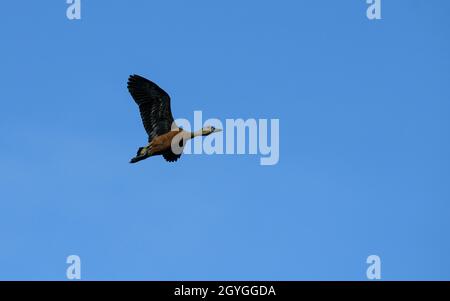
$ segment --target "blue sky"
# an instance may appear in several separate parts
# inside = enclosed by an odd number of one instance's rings
[[[373,254],[381,256],[383,280],[450,280],[450,185],[450,118],[450,38],[450,1],[382,1],[382,21],[368,21],[365,1],[304,0],[300,1],[180,1],[82,1],[82,20],[70,22],[66,17],[66,2],[60,1],[6,1],[1,4],[0,91],[0,280],[66,280],[66,257],[74,253],[81,257],[83,280],[366,280],[366,258]],[[126,88],[127,75],[135,73],[151,78],[171,94],[174,117],[193,119],[193,110],[202,110],[204,118],[280,118],[280,162],[274,166],[261,166],[257,155],[186,155],[173,165],[156,156],[133,166],[127,162],[147,140],[136,107]]]

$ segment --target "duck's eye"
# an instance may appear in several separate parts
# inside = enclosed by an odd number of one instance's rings
[[[214,131],[215,131],[215,127],[211,127],[211,130]]]

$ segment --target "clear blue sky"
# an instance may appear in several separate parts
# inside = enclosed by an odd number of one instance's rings
[[[81,256],[83,280],[366,280],[366,257],[373,254],[381,256],[383,280],[450,279],[450,139],[450,2],[445,0],[425,1],[382,1],[382,21],[368,21],[365,1],[304,0],[280,1],[136,1],[83,1],[81,21],[68,21],[65,1],[28,1],[2,1],[0,23],[0,280],[66,280],[66,256],[74,254]],[[127,162],[147,140],[136,107],[126,88],[127,77],[134,72],[152,79],[171,94],[174,117],[192,119],[194,110],[202,110],[205,118],[280,118],[280,164],[273,166],[259,166],[259,156],[205,155],[185,155],[175,164],[166,163],[162,158],[152,158],[133,166]]]

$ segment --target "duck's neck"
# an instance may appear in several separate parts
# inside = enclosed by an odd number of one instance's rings
[[[192,139],[196,137],[204,135],[203,134],[203,133],[202,129],[201,129],[197,131],[191,132],[191,136],[190,138]]]

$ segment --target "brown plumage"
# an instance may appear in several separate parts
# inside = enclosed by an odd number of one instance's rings
[[[218,129],[208,126],[196,132],[190,132],[184,131],[175,124],[170,105],[170,96],[163,90],[154,83],[138,75],[130,75],[128,82],[128,89],[135,102],[139,107],[141,118],[145,129],[148,135],[148,145],[144,147],[139,148],[136,156],[131,159],[130,163],[135,163],[152,156],[162,155],[166,161],[171,162],[177,161],[180,158],[182,150],[187,140],[191,139],[197,136],[206,136],[212,133],[222,131]]]

